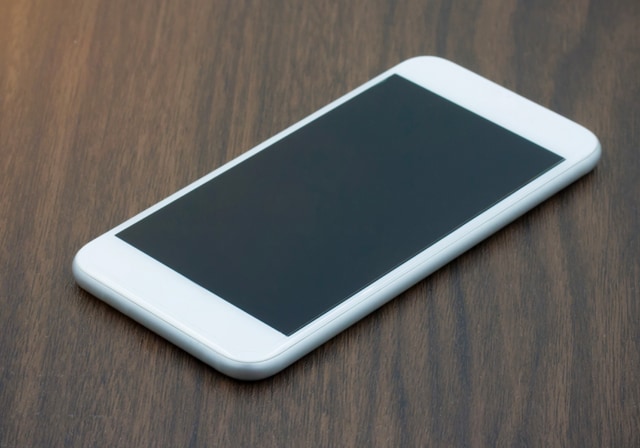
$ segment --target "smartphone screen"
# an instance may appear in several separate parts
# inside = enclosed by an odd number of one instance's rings
[[[563,160],[563,158],[397,75],[393,75],[117,234],[119,238],[285,335],[290,335],[421,252]]]

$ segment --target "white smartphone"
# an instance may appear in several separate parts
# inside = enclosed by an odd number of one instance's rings
[[[586,129],[451,62],[435,57],[417,57],[399,64],[223,166],[87,244],[74,258],[73,273],[80,286],[221,372],[238,379],[255,380],[275,374],[592,169],[601,155],[598,139]]]

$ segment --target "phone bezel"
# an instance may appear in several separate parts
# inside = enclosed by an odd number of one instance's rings
[[[447,60],[434,57],[417,57],[404,62],[383,73],[262,143],[249,151],[182,189],[94,240],[81,249],[74,261],[74,273],[80,285],[104,300],[225,373],[241,378],[256,379],[276,372],[392,298],[399,293],[591,169],[599,158],[600,146],[597,139],[591,132],[571,121]],[[115,236],[120,231],[268,147],[280,139],[393,74],[397,74],[446,98],[533,142],[562,156],[564,161],[453,232],[424,251],[291,335],[286,336],[148,256]]]

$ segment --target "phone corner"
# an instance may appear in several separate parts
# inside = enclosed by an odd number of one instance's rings
[[[95,280],[91,273],[93,270],[92,268],[95,264],[94,260],[96,259],[94,244],[95,239],[82,246],[75,254],[71,263],[71,272],[76,283],[82,288],[89,291],[95,283]]]
[[[584,128],[587,141],[585,143],[585,148],[589,148],[589,151],[584,161],[585,169],[585,174],[595,168],[602,156],[602,146],[599,139],[593,132],[586,128]]]
[[[236,364],[226,366],[223,368],[218,367],[217,370],[226,375],[240,381],[249,382],[253,382],[265,380],[277,374],[288,367],[288,364],[283,366],[277,365],[272,366],[258,365],[244,364],[240,365]]]
[[[426,64],[452,64],[452,62],[439,56],[431,55],[416,55],[401,62],[399,65],[408,66],[416,65],[423,66]]]
[[[84,256],[86,246],[84,246],[76,252],[74,256],[71,264],[71,268],[72,274],[77,283],[80,283],[85,274],[84,266],[84,262],[85,254]]]
[[[169,340],[206,364],[223,374],[240,381],[258,381],[263,380],[275,375],[288,367],[295,362],[298,358],[290,358],[284,353],[271,357],[257,357],[253,359],[239,359],[226,355],[210,346],[202,341],[182,339],[175,334],[173,338],[165,336]]]
[[[589,131],[594,141],[594,147],[591,156],[594,160],[594,165],[601,159],[602,155],[602,147],[601,143],[599,139],[593,132]]]

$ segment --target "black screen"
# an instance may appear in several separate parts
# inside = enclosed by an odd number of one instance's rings
[[[562,160],[559,156],[395,74],[380,83],[121,232],[118,237],[282,333],[289,335],[417,254]]]

